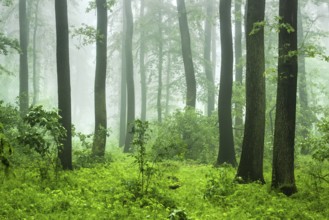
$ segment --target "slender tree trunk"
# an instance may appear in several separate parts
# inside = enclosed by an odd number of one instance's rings
[[[235,51],[235,78],[236,86],[241,87],[243,82],[243,67],[241,63],[242,59],[242,18],[241,5],[242,7],[241,1],[243,0],[235,0],[235,37],[234,41]],[[235,119],[235,135],[241,137],[243,133],[242,131],[243,127],[243,112],[242,103],[235,103],[235,110],[236,114]]]
[[[142,20],[140,30],[141,28],[140,39],[140,64],[141,84],[141,120],[144,121],[146,120],[147,106],[147,85],[146,80],[145,61],[145,33],[144,28],[145,30],[144,15],[145,4],[144,0],[141,0],[140,13],[140,17]]]
[[[28,72],[28,22],[26,12],[26,0],[19,0],[19,17],[20,39],[20,47],[21,51],[20,56],[20,70],[19,79],[20,85],[19,90],[19,94],[20,112],[23,117],[28,111],[29,105],[29,96],[28,94],[29,92],[28,77],[29,79]]]
[[[126,28],[127,28],[125,12],[125,0],[122,0],[122,5],[123,11],[122,9],[123,20],[122,39],[121,58],[122,56],[121,65],[121,84],[120,89],[121,87],[120,98],[120,128],[119,141],[119,145],[120,147],[124,146],[125,142],[127,127],[127,86],[126,71],[126,67],[125,42]]]
[[[301,135],[303,138],[307,138],[309,134],[310,120],[311,116],[308,104],[307,83],[305,65],[305,55],[302,53],[298,53],[298,71],[299,79],[298,83],[299,99],[300,107],[302,118],[300,118],[301,131]],[[303,45],[304,37],[303,24],[301,11],[300,4],[298,6],[298,32],[297,30],[299,48],[301,48],[305,45]],[[301,150],[301,154],[305,154],[309,153],[309,150],[303,146]]]
[[[215,85],[216,74],[217,68],[217,26],[215,22],[214,22],[212,30],[212,52],[211,57],[212,55],[212,68],[214,83],[214,87]],[[214,6],[215,8],[215,3]],[[215,94],[215,89],[214,92]]]
[[[56,34],[57,44],[57,55],[56,53],[57,61],[57,69],[58,91],[58,105],[59,113],[61,117],[61,122],[63,126],[66,130],[66,136],[62,143],[63,143],[63,147],[59,151],[58,155],[62,165],[63,169],[68,170],[72,170],[72,141],[71,136],[72,132],[71,117],[71,98],[70,77],[69,54],[69,46],[67,5],[67,0],[56,0],[55,3]]]
[[[264,145],[265,123],[265,78],[264,74],[265,70],[264,39],[264,29],[262,26],[256,33],[252,33],[255,22],[261,22],[264,20],[265,10],[265,0],[259,0],[257,1],[247,1],[246,34],[247,55],[246,74],[246,117],[241,158],[237,172],[237,176],[242,178],[244,182],[260,181],[261,183],[265,183],[263,175],[263,159]]]
[[[37,38],[38,24],[39,2],[41,1],[37,0],[36,0],[35,5],[34,14],[34,20],[33,39],[33,105],[37,105],[36,104],[39,100],[39,95],[40,91],[39,88],[40,84],[39,79],[40,81],[40,76],[37,71],[37,59],[38,61],[37,54]]]
[[[232,122],[232,94],[233,72],[233,49],[232,40],[231,17],[231,0],[220,0],[219,12],[220,16],[220,25],[221,47],[222,58],[221,61],[221,66],[220,87],[218,101],[219,134],[220,138],[219,148],[219,152],[217,160],[217,165],[220,165],[224,163],[230,164],[233,166],[237,165],[235,154],[233,135]]]
[[[186,82],[187,91],[186,96],[186,107],[190,107],[194,109],[196,104],[196,84],[195,75],[192,57],[190,38],[189,29],[187,19],[187,14],[185,4],[185,0],[177,0],[177,6],[179,22],[180,35],[181,37],[182,53],[184,65]]]
[[[157,102],[157,106],[158,122],[161,123],[162,121],[162,101],[161,103],[162,97],[162,81],[163,63],[163,43],[162,16],[162,11],[161,13],[162,7],[163,6],[161,5],[159,11],[159,16],[158,21],[159,29],[158,48],[158,85]],[[161,2],[160,4],[162,4],[162,2],[162,0],[160,0]]]
[[[213,73],[211,59],[211,55],[212,31],[213,11],[213,7],[214,5],[213,0],[207,0],[206,11],[207,18],[206,18],[205,22],[205,26],[204,57],[204,69],[207,80],[207,110],[207,114],[209,117],[212,113],[214,109],[215,101],[215,89]]]
[[[166,78],[166,93],[165,110],[165,116],[166,118],[169,114],[169,110],[170,94],[170,85],[171,69],[171,54],[169,53],[167,53],[167,64],[166,73],[167,71]]]
[[[127,26],[125,36],[125,47],[126,65],[127,87],[127,129],[125,143],[124,152],[129,152],[131,149],[131,143],[133,139],[133,131],[135,116],[135,105],[134,82],[133,59],[132,52],[132,48],[133,26],[133,18],[131,6],[131,0],[125,0],[125,11]]]
[[[280,21],[281,24],[289,24],[294,29],[293,33],[285,28],[281,28],[279,34],[279,47],[278,70],[277,98],[276,103],[276,110],[275,127],[273,153],[272,180],[272,188],[280,191],[289,196],[295,193],[297,190],[295,183],[294,170],[294,148],[296,113],[297,74],[298,70],[298,66],[297,55],[289,55],[289,53],[297,51],[297,0],[280,0],[279,15],[282,19]]]
[[[95,73],[94,96],[95,120],[94,136],[92,152],[94,156],[104,156],[105,154],[106,141],[107,131],[107,123],[106,100],[106,81],[107,59],[107,4],[106,0],[96,0],[97,14],[97,31],[98,35],[96,41],[96,68]]]

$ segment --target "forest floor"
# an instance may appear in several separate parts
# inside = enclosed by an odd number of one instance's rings
[[[210,165],[204,165],[189,161],[163,161],[155,164],[149,163],[141,173],[134,157],[117,153],[112,153],[109,159],[101,163],[79,162],[74,171],[62,171],[56,172],[46,171],[40,166],[14,166],[7,176],[0,175],[0,219],[84,219],[120,219],[125,220],[162,219],[183,220],[187,219],[202,220],[231,219],[329,219],[329,184],[321,179],[321,175],[329,170],[323,170],[323,164],[313,164],[310,158],[298,159],[296,163],[296,181],[299,192],[289,198],[282,194],[270,191],[270,163],[265,163],[265,178],[267,182],[264,186],[257,183],[249,184],[236,184],[233,180],[236,172],[235,168],[227,167],[215,168]]]

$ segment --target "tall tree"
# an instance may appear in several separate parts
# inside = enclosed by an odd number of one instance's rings
[[[243,67],[241,62],[242,60],[242,13],[241,9],[242,5],[241,0],[235,0],[235,29],[234,48],[235,54],[234,52],[235,58],[235,80],[236,84],[234,84],[238,87],[241,87],[243,82]],[[240,137],[242,136],[243,120],[243,111],[242,104],[237,102],[235,104],[235,125],[234,123],[235,131],[235,135]]]
[[[133,18],[131,4],[131,0],[125,0],[124,6],[126,22],[126,27],[124,36],[125,42],[125,58],[127,90],[127,128],[125,141],[124,152],[129,152],[131,147],[131,143],[133,139],[133,131],[135,116],[135,105],[134,82],[134,76],[133,63],[132,48],[133,26]]]
[[[92,151],[93,155],[100,156],[104,156],[105,152],[107,130],[107,123],[106,100],[106,79],[107,57],[107,4],[106,0],[96,0],[97,16],[97,26],[96,49],[96,68],[95,73],[94,96],[95,120],[95,125],[93,145]]]
[[[57,66],[58,100],[58,105],[59,113],[61,117],[61,122],[63,126],[66,130],[66,136],[62,142],[62,149],[59,150],[58,155],[63,169],[72,170],[72,140],[71,107],[71,97],[70,76],[69,53],[69,40],[68,23],[67,4],[67,0],[55,0],[55,9],[56,31],[56,41],[57,45],[56,48]]]
[[[205,29],[204,50],[204,69],[207,80],[207,114],[209,117],[212,113],[214,109],[215,101],[215,92],[214,77],[212,68],[211,57],[211,51],[212,35],[213,11],[214,1],[212,0],[207,0],[206,5],[206,14],[207,16],[205,20]]]
[[[218,101],[219,134],[220,137],[219,150],[217,161],[217,165],[220,165],[224,163],[230,164],[233,166],[237,165],[235,154],[233,135],[232,120],[232,94],[233,72],[233,47],[232,38],[231,15],[231,0],[220,0],[219,12],[220,16],[220,27],[221,49],[221,64],[220,87]]]
[[[297,77],[298,67],[297,54],[296,56],[297,46],[297,0],[279,0],[279,7],[280,24],[279,41],[278,75],[276,107],[275,129],[274,136],[273,156],[272,179],[272,188],[280,191],[287,195],[291,195],[297,191],[294,174],[294,146],[295,132],[296,110]]]
[[[302,53],[298,53],[298,78],[299,76],[298,85],[299,103],[302,117],[300,121],[300,125],[302,126],[301,130],[301,134],[303,138],[307,138],[308,134],[309,134],[310,118],[310,114],[308,102],[307,85],[306,75],[305,62],[305,54],[301,52]],[[301,12],[301,4],[298,4],[298,24],[297,22],[298,32],[297,30],[298,46],[301,50],[304,45],[304,37],[303,22],[303,18]],[[305,147],[302,147],[301,152],[301,153],[305,154],[309,152],[308,151]]]
[[[145,61],[145,22],[144,15],[145,5],[145,1],[141,0],[140,11],[140,16],[141,20],[140,25],[140,41],[139,60],[141,79],[141,120],[144,121],[146,120],[147,108],[147,85],[146,80]]]
[[[244,134],[241,157],[237,172],[237,176],[242,178],[244,182],[260,181],[264,184],[263,169],[264,136],[265,132],[265,78],[264,73],[265,69],[264,46],[264,27],[261,26],[254,30],[254,25],[257,23],[263,22],[265,11],[265,0],[252,1],[248,0],[246,10],[247,14],[246,19],[246,51],[247,55],[246,74],[246,113]]]
[[[29,90],[28,77],[29,79],[28,72],[28,23],[26,9],[26,0],[19,0],[19,18],[20,40],[20,47],[21,51],[20,56],[20,64],[19,85],[20,83],[19,92],[19,97],[20,109],[21,115],[25,115],[27,113],[29,105],[29,98],[28,94]]]
[[[188,24],[187,19],[187,14],[185,4],[185,0],[176,0],[177,2],[177,7],[179,22],[179,26],[181,39],[182,53],[184,65],[186,84],[187,89],[186,98],[186,106],[188,107],[195,108],[196,102],[196,84],[195,75],[192,57],[191,46],[190,36]]]
[[[35,105],[39,100],[39,95],[40,91],[39,84],[40,76],[37,71],[37,59],[38,61],[37,54],[37,41],[38,23],[39,4],[40,0],[36,0],[34,3],[34,18],[33,37],[33,44],[32,42],[33,52],[33,105]]]
[[[124,146],[126,137],[127,125],[127,87],[126,58],[125,47],[126,49],[125,42],[125,38],[127,26],[125,11],[125,0],[122,0],[122,35],[121,54],[121,58],[122,56],[121,63],[121,82],[120,89],[121,87],[120,96],[120,122],[119,143],[119,147]]]
[[[158,29],[159,35],[159,36],[157,40],[158,42],[158,85],[157,102],[157,106],[158,122],[162,123],[162,83],[163,62],[163,38],[162,19],[162,0],[160,0],[160,2],[161,6],[159,7],[158,18],[158,25],[159,31]]]

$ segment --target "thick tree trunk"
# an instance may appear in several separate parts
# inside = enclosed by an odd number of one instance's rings
[[[187,14],[185,4],[185,0],[177,0],[177,8],[179,21],[179,25],[181,40],[182,49],[182,53],[184,65],[186,84],[187,89],[186,98],[186,107],[188,107],[195,108],[196,102],[196,84],[195,75],[192,57],[190,38],[189,29],[187,19]]]
[[[254,23],[263,21],[265,12],[265,0],[259,0],[257,1],[248,1],[247,6],[246,29],[247,62],[246,67],[246,116],[241,158],[238,169],[237,174],[244,182],[248,182],[259,181],[264,184],[263,169],[264,136],[265,132],[265,78],[264,74],[265,70],[264,43],[264,28],[262,27],[254,33],[252,34]]]
[[[56,0],[55,3],[56,32],[57,46],[57,55],[56,53],[57,61],[57,69],[58,91],[58,105],[59,113],[61,117],[61,122],[63,126],[66,130],[66,136],[62,143],[63,143],[63,147],[59,151],[58,155],[62,165],[63,169],[70,170],[72,169],[72,141],[71,136],[72,132],[71,117],[71,98],[70,77],[69,54],[68,18],[67,11],[67,0]]]
[[[235,154],[233,135],[232,120],[232,94],[233,72],[233,50],[232,39],[231,16],[231,0],[221,0],[219,8],[220,20],[221,51],[222,55],[221,64],[220,89],[219,91],[218,104],[219,132],[220,139],[219,148],[219,152],[217,160],[217,165],[220,165],[224,163],[230,164],[233,166],[237,165]]]
[[[125,141],[127,128],[127,89],[126,62],[125,47],[126,49],[125,42],[125,38],[127,26],[125,12],[125,0],[122,0],[122,16],[123,21],[122,32],[122,39],[121,58],[122,56],[121,65],[121,82],[120,89],[121,87],[120,96],[120,123],[119,146],[121,147],[125,145]]]
[[[204,57],[204,69],[207,80],[207,114],[209,117],[212,113],[214,109],[215,101],[215,89],[213,73],[211,59],[211,52],[212,34],[212,30],[213,24],[212,26],[213,18],[213,10],[214,4],[213,0],[207,0],[206,11],[207,18],[206,18],[205,22],[205,26]],[[212,46],[215,47],[215,45]]]
[[[294,31],[287,30],[286,28],[281,28],[279,34],[279,48],[278,71],[277,99],[276,104],[276,113],[274,138],[273,155],[272,180],[272,188],[276,189],[289,196],[297,191],[294,174],[294,145],[295,133],[296,111],[297,76],[298,66],[297,55],[290,55],[289,53],[297,51],[297,0],[280,0],[279,16],[283,19],[279,20],[281,24],[290,24]]]
[[[141,120],[144,121],[146,120],[147,108],[147,85],[146,80],[145,61],[145,33],[144,28],[145,30],[144,17],[144,11],[145,5],[144,0],[141,0],[140,13],[140,17],[142,20],[140,30],[141,28],[140,39],[140,64],[141,84]]]
[[[20,112],[23,117],[28,111],[29,105],[29,90],[28,77],[29,79],[28,72],[28,22],[26,12],[26,0],[19,0],[19,17],[20,39],[20,47],[21,51],[20,56],[20,66],[19,83],[20,85],[19,90],[19,94]]]
[[[127,93],[127,130],[126,134],[124,152],[129,152],[131,149],[131,143],[133,139],[133,131],[135,116],[135,105],[134,82],[133,59],[132,52],[132,48],[133,26],[133,18],[131,6],[131,0],[125,0],[125,8],[124,6],[127,25],[125,36],[125,53],[126,59]]]
[[[92,152],[94,156],[104,156],[105,152],[106,141],[107,131],[107,123],[106,100],[106,81],[107,59],[107,5],[106,0],[96,0],[97,14],[97,31],[98,35],[96,41],[96,67],[95,74],[94,97],[95,119],[94,138]]]

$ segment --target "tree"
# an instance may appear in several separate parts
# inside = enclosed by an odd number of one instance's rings
[[[28,93],[29,89],[28,78],[28,45],[28,22],[26,12],[26,0],[19,0],[19,17],[20,39],[20,47],[21,51],[20,56],[20,69],[19,80],[20,84],[19,91],[19,97],[20,109],[21,115],[25,115],[27,113],[29,105],[29,98]]]
[[[122,56],[121,63],[121,81],[120,90],[121,88],[120,97],[120,123],[119,142],[119,147],[124,146],[126,137],[127,125],[127,87],[126,58],[125,47],[126,49],[125,42],[125,38],[127,26],[126,20],[125,9],[125,0],[122,0],[122,9],[123,7],[122,14],[122,20],[123,18],[122,27],[122,35],[121,54],[121,58]]]
[[[134,82],[134,76],[133,63],[132,48],[133,26],[133,18],[131,6],[131,0],[125,0],[124,5],[124,10],[126,22],[125,35],[124,33],[125,45],[125,61],[127,90],[127,128],[125,141],[124,152],[130,152],[131,143],[133,139],[133,131],[135,116],[135,105]]]
[[[145,1],[141,0],[140,11],[140,16],[141,20],[140,27],[140,43],[139,60],[141,79],[141,120],[144,121],[146,120],[146,115],[147,109],[146,111],[147,103],[147,86],[146,79],[145,60],[145,30],[144,32],[145,26],[144,12],[145,8]]]
[[[264,145],[265,123],[265,76],[264,37],[264,27],[261,25],[257,26],[257,24],[261,24],[264,20],[265,8],[265,0],[260,0],[258,1],[247,1],[247,5],[246,9],[247,13],[246,18],[246,49],[247,54],[246,73],[246,113],[244,135],[243,140],[241,157],[237,172],[237,176],[241,178],[245,182],[259,181],[264,184],[263,169],[263,159]]]
[[[205,29],[204,50],[204,69],[207,80],[207,110],[207,114],[209,117],[212,113],[214,109],[215,97],[214,79],[211,60],[211,53],[212,31],[213,11],[214,1],[212,0],[207,0],[206,5],[206,14],[207,16],[205,22]],[[215,45],[212,46],[215,47]]]
[[[182,53],[184,65],[185,75],[186,85],[187,89],[186,96],[186,107],[188,107],[195,108],[196,102],[196,83],[193,62],[192,57],[191,46],[189,30],[187,19],[187,14],[185,4],[185,0],[177,0],[177,8],[179,21],[179,25],[181,40]]]
[[[32,44],[33,50],[32,48],[33,54],[33,105],[35,105],[39,100],[39,95],[40,91],[39,86],[39,75],[37,72],[37,41],[38,23],[38,18],[39,4],[40,0],[36,0],[34,3],[34,19],[33,36],[33,40]]]
[[[235,58],[234,57],[235,63],[235,82],[236,82],[235,86],[239,88],[240,87],[242,87],[243,79],[243,75],[242,54],[242,19],[241,5],[242,7],[241,1],[243,0],[235,0],[235,30],[234,47],[235,54],[234,52]],[[243,107],[242,103],[236,102],[235,105],[235,121],[234,125],[235,129],[235,136],[242,137],[243,121]]]
[[[219,150],[217,161],[217,166],[226,163],[233,165],[231,166],[236,166],[237,162],[236,162],[234,145],[232,123],[232,92],[233,70],[233,49],[232,40],[231,17],[231,0],[221,0],[219,8],[220,20],[221,55],[221,66],[220,87],[218,101],[219,134],[220,137]]]
[[[297,0],[292,0],[288,1],[284,0],[280,0],[279,5],[280,26],[279,39],[278,77],[277,88],[276,111],[275,126],[273,152],[272,183],[272,188],[280,191],[289,196],[297,192],[294,174],[294,141],[295,137],[296,105],[297,81],[298,64],[297,57]]]
[[[96,0],[97,16],[97,25],[96,48],[96,69],[95,74],[94,97],[95,119],[95,125],[93,145],[92,152],[93,150],[93,155],[100,156],[104,156],[105,152],[106,143],[107,127],[106,99],[106,79],[107,57],[107,4],[106,0]]]
[[[66,130],[66,136],[61,144],[63,144],[62,149],[59,149],[58,155],[63,169],[72,170],[72,149],[71,112],[71,99],[70,76],[69,53],[68,19],[67,8],[67,0],[55,0],[55,9],[56,31],[56,39],[57,47],[56,45],[57,54],[56,52],[57,62],[57,70],[58,92],[58,105],[59,113],[61,117],[61,122],[63,126]]]
[[[160,0],[160,3],[161,5],[159,9],[158,16],[158,26],[159,36],[157,42],[158,40],[158,83],[157,102],[157,106],[158,122],[162,123],[162,102],[161,104],[162,96],[162,82],[163,62],[163,43],[162,16],[162,0]]]

